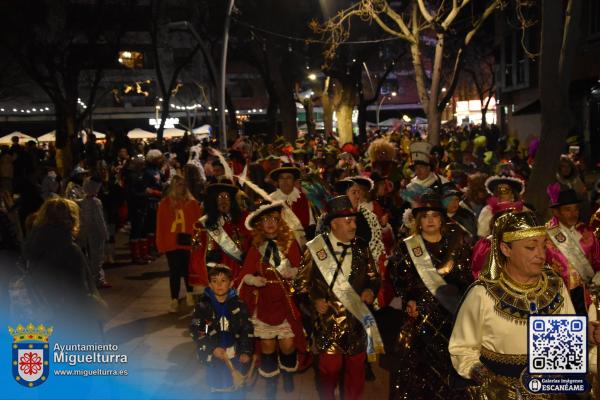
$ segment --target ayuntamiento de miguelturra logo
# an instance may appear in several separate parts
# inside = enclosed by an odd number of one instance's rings
[[[12,370],[13,378],[20,384],[26,387],[32,388],[40,385],[46,381],[48,377],[50,369],[49,344],[48,340],[53,332],[53,327],[47,327],[42,324],[36,327],[31,322],[25,327],[19,323],[16,328],[8,327],[9,333],[13,337],[12,344]]]

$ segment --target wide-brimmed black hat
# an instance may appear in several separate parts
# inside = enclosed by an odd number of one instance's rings
[[[277,201],[272,203],[266,203],[262,205],[257,209],[251,213],[246,217],[245,224],[246,229],[253,230],[255,226],[258,222],[262,216],[269,214],[273,212],[280,212],[283,208],[283,201]]]
[[[359,212],[353,207],[349,197],[345,195],[342,195],[331,198],[327,203],[327,213],[324,218],[323,222],[328,225],[333,219],[343,217],[356,216]]]
[[[581,203],[582,200],[578,197],[574,189],[567,189],[559,192],[557,197],[552,203],[549,207],[552,208],[556,208],[565,205],[576,204]]]
[[[218,193],[227,192],[233,197],[236,195],[239,190],[238,186],[237,186],[229,179],[220,179],[219,182],[210,184],[206,186],[206,193],[207,197],[211,195],[217,195]]]
[[[279,177],[282,173],[289,173],[293,175],[296,180],[300,178],[301,174],[301,170],[297,167],[291,164],[284,164],[284,165],[271,171],[269,175],[270,179],[274,180],[272,181],[277,181]]]
[[[454,182],[448,182],[441,185],[440,189],[442,200],[449,197],[455,196],[461,198],[462,198],[463,194],[458,188]]]
[[[442,204],[439,195],[432,193],[426,193],[421,196],[416,206],[415,205],[412,209],[413,216],[415,216],[420,212],[427,211],[435,211],[439,212],[443,214],[445,213],[445,209]]]
[[[346,194],[346,191],[355,184],[361,186],[366,192],[370,192],[374,186],[374,182],[370,178],[362,176],[354,176],[352,177],[348,177],[335,182],[334,187],[334,192],[341,194]]]
[[[489,194],[495,195],[497,187],[502,184],[509,186],[515,195],[524,193],[525,186],[523,181],[521,179],[514,177],[502,175],[495,175],[488,178],[485,182],[485,187]]]

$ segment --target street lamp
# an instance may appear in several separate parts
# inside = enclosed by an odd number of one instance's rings
[[[380,113],[380,109],[383,103],[388,96],[383,96],[381,100],[378,104],[376,111],[376,119],[377,129],[379,129],[380,119],[379,117]],[[397,95],[397,92],[393,91],[392,93],[391,91],[389,98],[398,96]]]
[[[308,79],[312,81],[315,81],[317,79],[317,75],[314,73],[312,73],[308,75]]]

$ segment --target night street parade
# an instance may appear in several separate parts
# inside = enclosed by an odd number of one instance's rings
[[[590,0],[7,0],[0,2],[0,272],[0,399],[333,400],[600,400],[600,100],[600,1]]]

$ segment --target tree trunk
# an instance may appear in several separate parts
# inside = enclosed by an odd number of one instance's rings
[[[296,122],[297,113],[295,100],[293,96],[293,88],[290,87],[283,91],[278,93],[279,100],[279,107],[281,123],[281,134],[287,141],[294,142],[297,136],[297,120]]]
[[[314,103],[312,98],[308,98],[303,101],[303,105],[305,110],[307,130],[307,133],[313,138],[316,134],[316,124],[314,114]]]
[[[368,104],[363,98],[359,102],[358,107],[357,105],[358,111],[358,116],[357,120],[358,128],[358,143],[363,144],[367,142],[367,130],[366,126],[367,120],[367,108]]]
[[[57,109],[56,120],[57,118],[56,141],[56,163],[59,174],[64,178],[68,177],[73,167],[74,161],[74,153],[73,142],[76,137],[76,119],[75,114],[66,110],[61,110]]]
[[[564,147],[570,125],[569,91],[574,55],[579,38],[578,24],[580,24],[582,4],[582,0],[569,0],[567,7],[567,12],[563,21],[563,3],[550,0],[544,0],[542,4],[541,51],[539,81],[541,109],[541,135],[533,169],[529,179],[525,198],[528,203],[532,205],[540,217],[546,217],[548,201],[545,188],[554,180],[554,175],[558,168],[560,157]]]
[[[278,102],[274,90],[272,91],[274,92],[268,91],[269,97],[269,101],[267,109],[267,133],[269,138],[270,138],[269,142],[273,140],[277,133],[277,120]]]
[[[326,138],[333,131],[333,113],[334,109],[333,100],[330,91],[330,77],[327,77],[325,81],[324,86],[323,94],[321,100],[323,111],[324,130]]]
[[[487,126],[486,114],[487,114],[488,107],[482,107],[481,110],[481,126],[482,128],[486,128]]]
[[[352,123],[352,114],[356,101],[355,102],[356,94],[356,88],[351,81],[343,81],[338,79],[336,89],[341,91],[340,101],[336,108],[337,122],[337,131],[339,138],[339,144],[342,146],[347,143],[353,143],[354,139]]]

